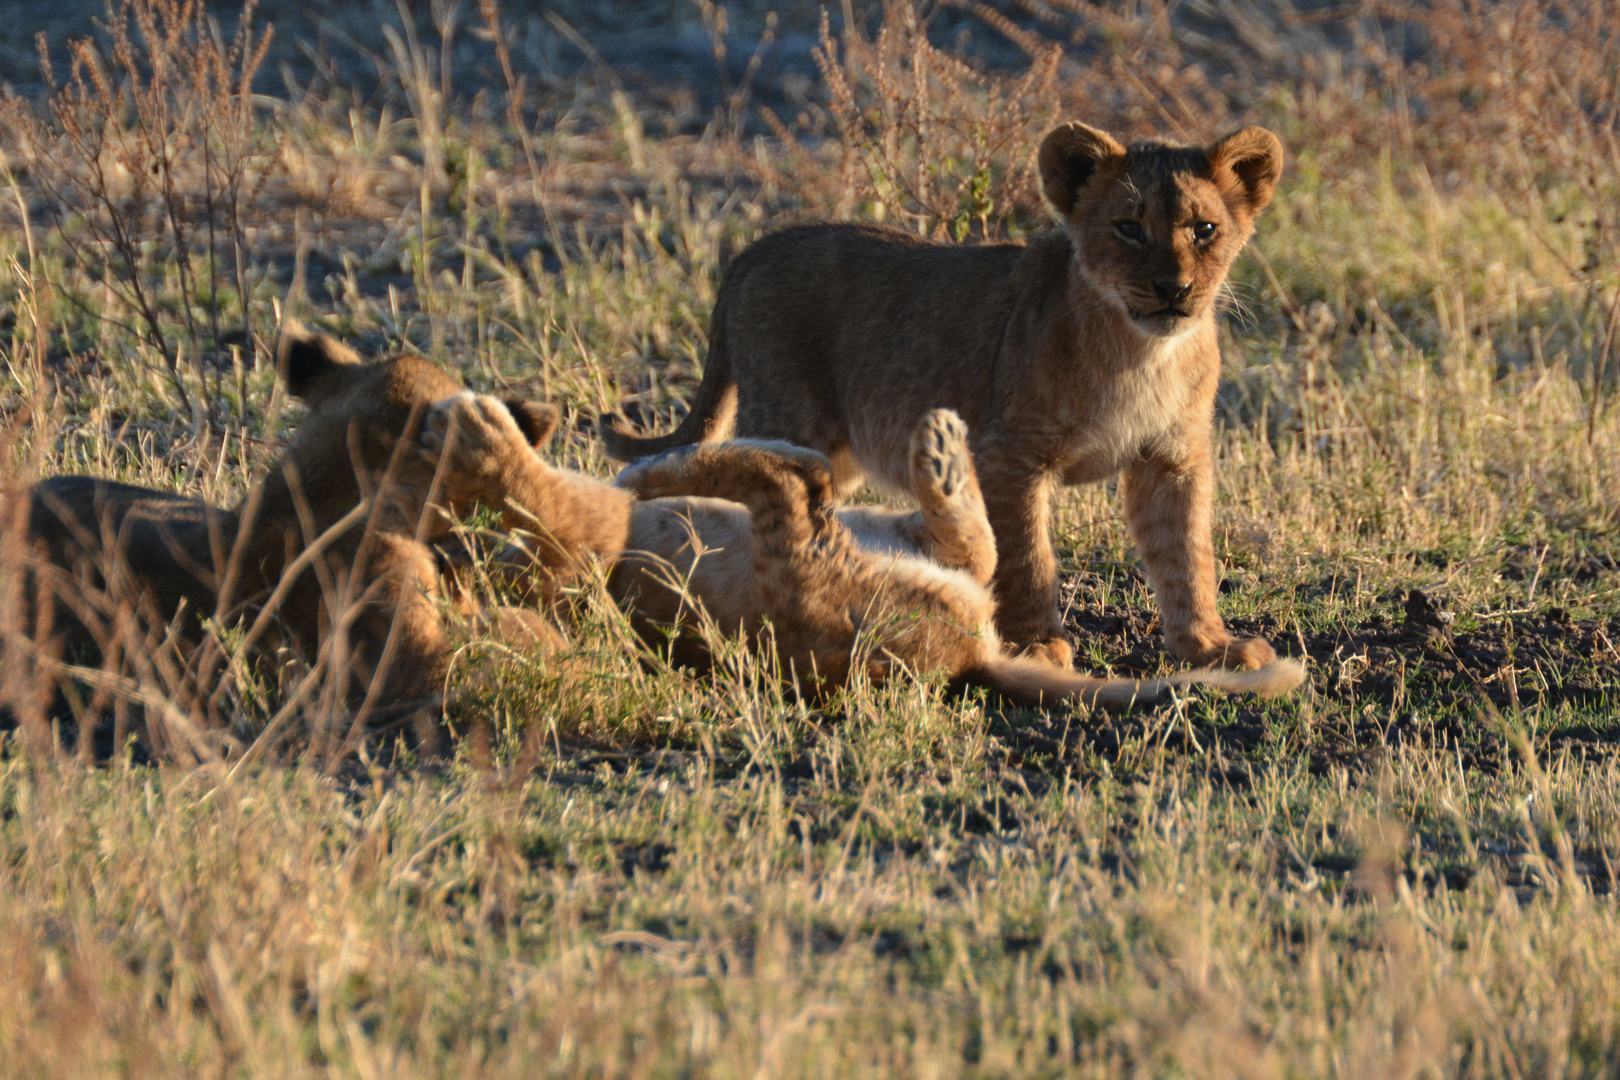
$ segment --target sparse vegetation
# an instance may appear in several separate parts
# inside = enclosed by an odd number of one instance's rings
[[[1129,718],[999,711],[926,682],[857,687],[816,707],[783,691],[766,658],[721,642],[714,676],[698,680],[642,654],[599,585],[581,590],[573,643],[551,661],[469,640],[452,672],[464,738],[451,762],[420,762],[396,742],[325,754],[305,736],[343,719],[319,672],[232,660],[204,682],[156,636],[145,662],[71,680],[66,703],[28,644],[11,517],[0,575],[0,866],[0,1056],[17,1075],[1181,1076],[1600,1076],[1620,1061],[1620,803],[1620,81],[1616,3],[1386,3],[1307,11],[1276,2],[696,4],[287,3],[239,12],[182,0],[67,1],[1,26],[0,404],[9,491],[42,474],[80,470],[234,503],[299,418],[277,393],[266,347],[289,310],[373,350],[418,350],[482,388],[547,398],[565,408],[560,460],[606,475],[584,421],[608,405],[665,421],[696,382],[717,275],[728,250],[789,219],[852,215],[972,242],[1042,227],[1028,159],[1047,122],[1073,116],[1118,132],[1204,139],[1247,121],[1278,131],[1291,154],[1279,194],[1235,275],[1219,409],[1217,528],[1228,620],[1312,661],[1310,692],[1281,704],[1198,698]],[[1065,492],[1057,522],[1080,665],[1123,673],[1161,668],[1156,624],[1111,490]],[[138,737],[152,716],[198,733],[178,754]]]

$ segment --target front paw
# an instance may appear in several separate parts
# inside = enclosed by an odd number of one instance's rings
[[[486,395],[463,392],[433,404],[424,417],[416,440],[420,455],[438,475],[441,495],[451,506],[464,509],[467,503],[480,502],[493,506],[505,498],[508,478],[515,463],[534,455],[528,441],[503,402]]]
[[[1071,668],[1073,657],[1073,647],[1067,638],[1061,635],[1055,635],[1044,639],[1016,646],[1013,651],[1018,656],[1039,661],[1061,669]]]
[[[1277,657],[1274,648],[1267,642],[1261,639],[1234,639],[1197,651],[1190,651],[1181,657],[1193,666],[1202,667],[1216,666],[1238,670],[1256,670],[1274,661]]]
[[[442,458],[453,470],[473,467],[490,454],[492,433],[489,412],[481,396],[469,391],[464,391],[432,404],[423,419],[417,440],[424,457],[435,462]]]

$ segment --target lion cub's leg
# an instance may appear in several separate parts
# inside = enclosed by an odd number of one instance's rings
[[[355,705],[364,704],[369,725],[387,727],[401,723],[413,729],[420,752],[435,756],[442,748],[439,726],[442,717],[441,684],[449,655],[449,644],[439,607],[440,581],[437,563],[428,547],[410,538],[377,533],[368,537],[357,569],[364,578],[352,612],[333,610],[328,615],[333,624],[352,620],[347,656],[337,658],[347,666]]]
[[[968,429],[952,410],[936,409],[927,414],[913,431],[910,464],[912,488],[920,503],[913,534],[919,553],[943,565],[968,572],[980,584],[989,585],[996,566],[996,547],[968,443]]]
[[[422,453],[438,470],[444,499],[454,508],[477,502],[501,511],[504,530],[523,530],[536,536],[533,565],[554,576],[574,576],[590,558],[615,558],[622,552],[629,528],[631,499],[624,493],[591,477],[548,466],[534,451],[507,404],[490,396],[464,392],[435,404],[424,419],[419,439]]]
[[[968,445],[968,430],[953,411],[941,409],[928,413],[914,430],[910,448],[910,487],[921,507],[910,513],[882,508],[847,508],[838,515],[865,551],[875,554],[905,554],[919,556],[937,564],[966,572],[981,585],[989,585],[996,566],[996,548]]]
[[[1211,529],[1213,481],[1207,440],[1191,442],[1197,449],[1187,460],[1173,461],[1149,456],[1126,469],[1123,491],[1126,518],[1160,609],[1167,647],[1173,655],[1192,664],[1257,669],[1277,658],[1271,644],[1259,639],[1236,639],[1228,632],[1216,608],[1217,590]]]
[[[979,448],[978,467],[987,517],[993,530],[997,555],[992,585],[996,603],[996,627],[1003,642],[1020,653],[1064,668],[1071,664],[1073,652],[1057,613],[1057,565],[1050,534],[1050,503],[1054,477],[1037,461],[1030,461],[992,446]]]

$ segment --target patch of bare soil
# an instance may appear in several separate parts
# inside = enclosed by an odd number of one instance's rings
[[[1361,759],[1387,745],[1416,741],[1455,749],[1468,763],[1488,768],[1507,754],[1500,717],[1525,717],[1524,726],[1539,726],[1537,742],[1586,754],[1620,753],[1620,706],[1620,673],[1620,620],[1579,620],[1555,605],[1489,619],[1469,618],[1467,630],[1457,630],[1459,619],[1419,590],[1391,598],[1395,611],[1307,632],[1269,617],[1228,622],[1235,634],[1266,637],[1282,654],[1308,657],[1311,682],[1303,693],[1310,726],[1307,744],[1314,763]],[[1190,723],[1167,725],[1162,715],[1153,713],[1077,721],[1055,713],[1022,726],[1013,721],[1006,733],[1012,743],[1065,757],[1084,746],[1107,755],[1127,740],[1151,733],[1167,747],[1214,743],[1238,752],[1257,750],[1273,736],[1272,706],[1239,701],[1234,722],[1230,710],[1189,710]],[[1160,670],[1164,656],[1157,614],[1150,609],[1074,604],[1065,623],[1081,659],[1102,657],[1117,675],[1148,675]]]

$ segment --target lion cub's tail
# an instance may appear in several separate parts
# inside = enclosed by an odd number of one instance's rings
[[[701,381],[687,413],[675,430],[663,436],[639,437],[632,434],[627,420],[618,414],[606,414],[600,418],[599,431],[606,452],[616,460],[630,462],[681,446],[722,439],[731,428],[736,409],[735,382],[725,348],[724,298],[717,302],[711,321],[710,344]]]
[[[1255,671],[1234,671],[1212,668],[1199,669],[1156,679],[1137,680],[1089,678],[1034,660],[998,657],[961,677],[965,683],[985,687],[1016,703],[1035,706],[1073,703],[1110,710],[1162,703],[1176,686],[1205,685],[1225,693],[1244,693],[1269,698],[1290,692],[1305,680],[1304,664],[1294,659],[1279,659]]]

